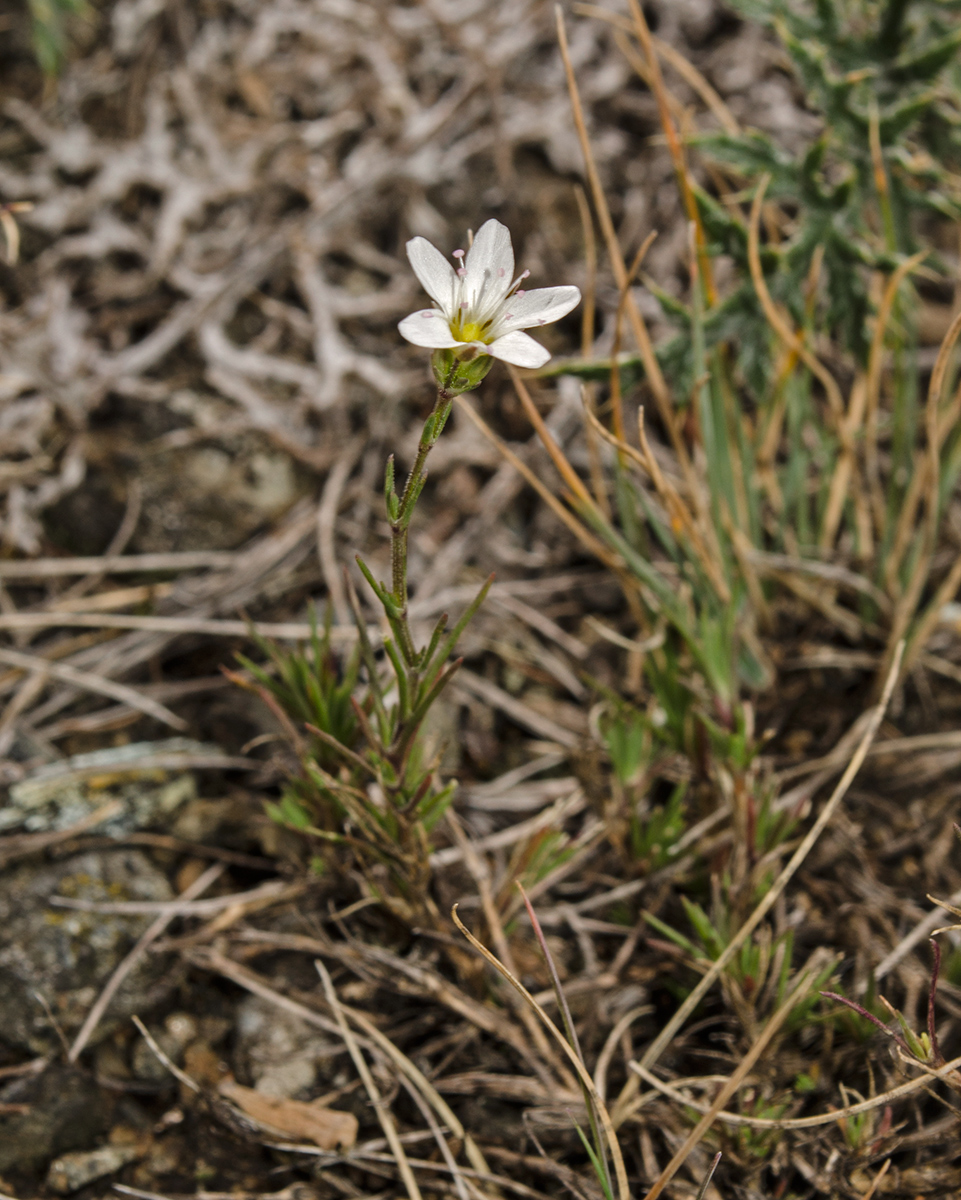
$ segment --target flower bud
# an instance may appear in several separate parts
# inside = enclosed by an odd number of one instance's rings
[[[465,345],[464,350],[452,349],[435,349],[431,356],[431,364],[434,376],[438,386],[454,396],[476,389],[480,384],[493,365],[493,357],[478,352],[475,346]]]

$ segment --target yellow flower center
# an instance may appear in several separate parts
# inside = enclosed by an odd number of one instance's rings
[[[487,325],[476,322],[469,322],[462,325],[456,321],[451,327],[451,332],[456,339],[465,342],[481,341],[486,343],[490,340],[487,336]]]

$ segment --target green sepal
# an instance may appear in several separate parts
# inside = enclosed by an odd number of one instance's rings
[[[476,389],[480,384],[493,365],[493,357],[477,351],[476,347],[466,343],[463,350],[446,348],[433,351],[431,357],[432,370],[439,387],[451,395],[457,395]]]

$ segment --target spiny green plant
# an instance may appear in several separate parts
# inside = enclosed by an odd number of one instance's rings
[[[640,4],[629,0],[636,43],[621,39],[632,62],[644,56],[690,225],[688,294],[677,299],[643,278],[680,332],[652,347],[631,293],[647,242],[628,269],[615,242],[609,247],[620,294],[610,359],[557,361],[541,374],[570,373],[584,378],[587,438],[611,446],[607,477],[586,487],[518,392],[563,478],[586,545],[597,546],[618,574],[645,638],[660,630],[662,640],[644,653],[644,678],[680,754],[766,826],[764,840],[781,837],[756,761],[759,748],[748,701],[770,689],[777,675],[765,646],[785,595],[833,625],[842,641],[881,645],[881,680],[902,637],[908,639],[903,671],[916,663],[943,604],[961,585],[961,564],[939,565],[935,556],[943,515],[961,472],[961,392],[956,392],[952,352],[961,324],[954,322],[932,371],[918,363],[914,330],[919,301],[911,276],[923,271],[934,286],[946,285],[935,246],[938,223],[961,214],[961,76],[955,2],[743,0],[742,10],[772,25],[822,128],[795,152],[725,116],[723,131],[680,136]],[[654,401],[658,431],[669,445],[670,470],[651,447],[641,409],[636,436],[627,418],[639,387]],[[653,755],[656,731],[639,724],[625,741],[610,717],[609,753]],[[592,183],[601,228],[612,228],[603,193]],[[723,290],[716,282],[715,259],[723,255],[733,267]],[[581,110],[573,68],[567,61],[575,114]],[[621,355],[628,325],[639,348]],[[593,181],[591,149],[582,123],[582,146]],[[691,155],[710,168],[694,172]]]

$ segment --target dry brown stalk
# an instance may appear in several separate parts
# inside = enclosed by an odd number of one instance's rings
[[[649,476],[669,514],[675,531],[682,529],[686,532],[706,574],[720,599],[725,603],[730,603],[730,591],[716,560],[709,551],[697,527],[694,517],[675,488],[665,476],[651,449],[646,435],[643,406],[638,413],[638,433],[641,450],[639,451],[606,429],[593,412],[585,406],[585,416],[591,428],[601,437],[616,449],[642,467]]]
[[[334,1014],[338,1029],[366,1089],[393,1155],[410,1200],[422,1200],[421,1193],[398,1135],[396,1126],[387,1104],[382,1098],[357,1041],[347,1022],[329,974],[323,963],[318,959],[314,963],[321,978],[326,998]]]
[[[844,406],[839,387],[833,377],[806,345],[802,336],[792,329],[787,319],[774,303],[768,290],[761,266],[759,244],[759,229],[764,197],[771,178],[766,174],[761,177],[753,199],[749,221],[748,259],[753,284],[768,322],[789,351],[796,353],[823,386],[835,426],[843,440],[843,424]]]
[[[351,471],[356,463],[364,446],[364,439],[354,438],[343,450],[338,457],[325,482],[317,512],[317,526],[318,556],[332,607],[339,627],[352,625],[352,615],[343,583],[341,570],[337,562],[335,544],[335,532],[337,512],[341,497]]]
[[[652,34],[651,42],[659,57],[671,66],[699,96],[727,133],[736,134],[741,130],[738,122],[720,96],[694,64],[669,43]],[[577,3],[572,8],[576,14],[601,20],[627,33],[634,33],[634,24],[630,19],[595,4]],[[669,101],[673,99],[668,92]]]
[[[127,914],[147,914],[156,913],[171,919],[177,916],[207,916],[238,905],[257,904],[264,900],[279,901],[293,898],[304,893],[308,886],[302,882],[287,884],[280,880],[270,880],[252,889],[203,900],[194,900],[186,893],[170,901],[91,901],[56,895],[50,898],[49,903],[53,907],[85,912],[122,915]]]
[[[306,640],[311,636],[312,626],[306,622],[252,622],[180,616],[150,616],[104,613],[46,612],[41,613],[20,612],[16,613],[0,613],[0,629],[92,628],[97,629],[118,629],[177,635],[194,634],[209,636],[242,637],[250,634],[251,630],[265,637],[286,640]],[[335,644],[351,644],[356,637],[355,631],[336,628],[331,633]]]
[[[667,90],[664,84],[651,33],[641,6],[637,0],[628,0],[634,27],[634,32],[645,54],[652,87],[657,101],[661,125],[665,135],[673,163],[688,220],[695,229],[698,267],[703,284],[707,305],[712,306],[717,299],[710,259],[707,252],[707,243],[697,204],[693,192],[683,148],[673,121]]]
[[[463,396],[457,396],[457,402],[459,406],[487,438],[498,448],[505,458],[530,484],[558,517],[593,555],[613,569],[618,562],[617,558],[566,509],[529,468],[493,431]]]
[[[514,366],[508,366],[511,381],[527,416],[549,455],[558,473],[572,493],[588,509],[594,509],[594,502],[587,489],[547,428],[523,381]]]
[[[448,810],[446,818],[466,866],[477,887],[482,909],[490,936],[500,958],[515,976],[517,971],[500,915],[490,888],[490,876],[487,866],[468,837],[453,810]],[[550,1065],[561,1085],[569,1091],[576,1092],[576,1082],[551,1047],[540,1024],[532,1012],[512,993],[508,993],[532,1042],[546,1063]]]
[[[624,424],[619,362],[623,329],[623,321],[629,290],[633,285],[642,264],[650,247],[656,238],[656,231],[651,231],[644,240],[636,253],[626,276],[623,287],[619,289],[618,302],[615,315],[614,337],[610,353],[611,369],[609,378],[610,386],[610,402],[614,436],[621,442],[626,441],[626,433]]]
[[[451,914],[454,923],[471,944],[511,985],[529,1006],[560,1047],[574,1068],[581,1082],[593,1100],[605,1134],[614,1168],[620,1200],[631,1200],[624,1160],[608,1110],[599,1094],[589,1073],[567,1040],[543,1009],[524,987],[490,951],[472,935],[460,919],[455,905]]]
[[[116,799],[107,802],[79,821],[65,829],[41,832],[13,834],[0,838],[0,868],[17,859],[42,851],[83,834],[123,812],[123,801]]]
[[[623,289],[627,276],[627,272],[610,213],[594,160],[576,79],[569,52],[562,10],[556,5],[555,10],[558,41],[565,68],[574,122],[581,148],[595,209],[603,232],[608,255],[618,288]],[[646,377],[656,400],[659,414],[669,435],[687,481],[694,482],[689,456],[678,431],[668,387],[656,359],[647,329],[633,296],[628,292],[628,313],[645,370]]]
[[[588,359],[592,353],[595,331],[597,268],[597,248],[592,216],[589,203],[582,186],[578,183],[574,189],[583,235],[585,255],[586,277],[582,303],[581,354],[584,359]],[[585,437],[588,453],[588,467],[594,499],[606,520],[610,521],[612,515],[603,468],[596,436],[585,424]],[[581,392],[592,396],[595,390],[592,384],[584,383]]]
[[[121,554],[89,557],[45,558],[0,561],[0,579],[25,579],[58,578],[69,575],[105,575],[159,571],[183,571],[195,569],[230,569],[237,562],[238,554],[234,552],[207,550],[125,555]]]

